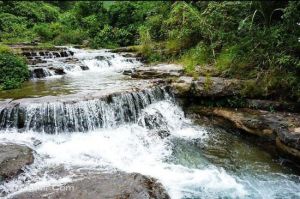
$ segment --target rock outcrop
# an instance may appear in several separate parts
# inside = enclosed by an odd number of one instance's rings
[[[173,64],[160,64],[153,66],[139,67],[132,71],[132,73],[130,74],[132,78],[137,78],[148,79],[157,78],[176,77],[183,75],[183,70],[182,66]]]
[[[153,178],[145,176],[140,174],[134,173],[129,174],[121,172],[116,173],[89,174],[85,175],[81,178],[73,181],[64,185],[60,185],[56,187],[51,187],[45,188],[41,190],[29,192],[24,192],[11,197],[17,199],[25,199],[29,198],[33,199],[46,198],[58,198],[71,199],[75,198],[82,199],[92,199],[96,198],[115,199],[127,198],[134,199],[168,199],[170,198],[166,191],[163,187],[162,184]]]
[[[300,115],[295,113],[274,112],[270,112],[261,110],[254,110],[245,108],[239,109],[222,108],[218,107],[212,107],[192,106],[187,108],[186,112],[194,117],[196,114],[215,117],[222,118],[231,123],[234,127],[239,129],[244,132],[264,138],[266,138],[275,144],[276,139],[276,145],[278,149],[287,154],[300,160]]]
[[[8,143],[4,143],[6,144],[0,144],[0,180],[3,179],[11,178],[17,175],[17,174],[21,172],[24,167],[25,166],[30,164],[33,163],[34,158],[33,157],[33,152],[30,148],[26,146]]]
[[[187,77],[183,76],[184,77],[180,77],[177,81],[174,81],[171,85],[173,91],[177,97],[182,97],[191,96],[195,98],[204,97],[214,98],[227,97],[231,96],[240,95],[241,93],[242,86],[244,85],[244,81],[243,80],[233,79],[229,79],[218,77],[211,77],[209,78],[201,76],[198,78]]]

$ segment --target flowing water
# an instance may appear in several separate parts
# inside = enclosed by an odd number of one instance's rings
[[[81,101],[73,103],[59,102],[50,103],[46,102],[14,106],[1,111],[1,125],[0,142],[11,142],[24,144],[29,146],[35,150],[35,162],[26,168],[24,172],[11,181],[1,184],[0,188],[3,197],[9,197],[24,191],[31,191],[43,187],[70,182],[77,172],[83,169],[108,172],[118,170],[129,172],[136,172],[157,178],[165,187],[172,198],[283,198],[300,198],[300,177],[290,169],[281,165],[279,160],[255,145],[242,139],[233,132],[229,133],[219,128],[208,128],[197,124],[185,117],[183,112],[169,92],[164,88],[153,87],[139,91],[114,95],[108,99],[101,99]],[[96,60],[94,56],[107,56],[107,52],[100,51],[73,50],[78,57],[92,68],[95,67],[94,72],[95,76],[91,75],[85,86],[81,87],[74,86],[80,77],[87,78],[91,73],[87,71],[71,72],[63,77],[55,77],[55,82],[65,78],[69,79],[71,83],[64,82],[60,84],[72,93],[86,90],[102,91],[106,90],[139,85],[146,83],[125,78],[117,71],[123,68],[137,67],[139,63],[133,66],[120,58],[115,64],[106,65]],[[54,175],[56,169],[63,167],[67,172],[63,175]],[[46,81],[54,80],[50,77],[39,81]],[[27,84],[39,84],[38,80]]]

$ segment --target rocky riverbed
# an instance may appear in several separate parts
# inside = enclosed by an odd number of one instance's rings
[[[300,192],[299,183],[300,181],[297,164],[288,164],[289,160],[296,160],[298,156],[299,115],[297,113],[297,104],[247,98],[240,102],[241,90],[245,82],[237,79],[227,79],[217,76],[209,78],[201,76],[197,78],[185,76],[182,66],[173,64],[145,65],[135,58],[135,54],[126,52],[114,53],[107,50],[90,50],[62,47],[49,58],[50,50],[39,50],[32,53],[27,49],[23,49],[29,60],[39,59],[36,63],[32,63],[30,67],[50,70],[51,75],[32,78],[22,89],[0,92],[0,151],[1,155],[0,166],[1,178],[0,189],[1,197],[10,198],[172,198],[267,198],[298,197]],[[58,66],[63,69],[64,73],[57,74],[51,69]],[[273,150],[265,150],[260,143],[267,143]],[[284,112],[287,107],[292,107],[293,113]],[[289,155],[289,159],[285,159],[278,151]]]
[[[153,78],[162,78],[163,82],[171,86],[172,91],[176,97],[184,100],[187,107],[186,109],[188,114],[204,116],[218,117],[232,123],[238,129],[240,129],[247,133],[255,135],[259,137],[268,137],[271,142],[276,145],[279,150],[293,158],[300,160],[300,114],[285,112],[291,110],[298,113],[300,104],[289,102],[281,102],[257,99],[247,99],[247,96],[243,96],[243,104],[238,104],[238,107],[229,108],[213,107],[217,103],[208,106],[198,105],[202,101],[218,101],[218,99],[224,99],[232,97],[241,97],[244,85],[251,80],[230,79],[219,77],[209,77],[201,76],[196,78],[183,75],[183,66],[172,64],[167,64],[163,65],[143,67],[126,74],[134,78],[150,79]],[[282,111],[276,112],[265,111],[269,109]]]

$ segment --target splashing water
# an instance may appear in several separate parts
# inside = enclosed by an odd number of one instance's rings
[[[4,133],[0,134],[0,140],[3,142],[13,142],[25,144],[35,149],[37,162],[27,168],[26,172],[16,179],[6,184],[2,185],[2,189],[9,193],[25,191],[29,189],[35,189],[57,183],[67,182],[70,180],[67,176],[54,178],[46,172],[42,175],[38,173],[52,169],[60,165],[64,165],[65,169],[70,170],[76,168],[102,170],[112,170],[116,169],[128,172],[138,172],[143,174],[152,176],[160,180],[167,189],[172,198],[218,198],[216,197],[235,198],[253,197],[260,198],[271,198],[279,195],[281,191],[286,191],[287,187],[292,188],[296,194],[300,189],[297,183],[292,180],[286,175],[274,177],[266,175],[263,182],[254,176],[248,176],[244,177],[229,173],[222,168],[214,165],[202,156],[198,157],[198,163],[196,167],[190,165],[184,165],[177,161],[179,157],[174,154],[174,149],[178,140],[184,140],[191,144],[196,140],[201,143],[205,143],[210,137],[207,130],[194,125],[184,117],[183,112],[172,101],[166,100],[151,104],[143,110],[143,113],[151,114],[158,111],[165,118],[171,134],[168,138],[162,138],[155,134],[155,129],[150,130],[135,123],[100,129],[83,134],[83,133],[64,134],[52,135],[33,132],[29,132],[21,134],[13,133]],[[282,183],[278,189],[270,192],[265,192],[265,187],[258,186],[262,183],[266,186],[276,184],[280,182]],[[40,140],[42,144],[36,146],[32,145],[34,140]],[[201,149],[197,149],[199,150],[192,153],[201,153]],[[24,176],[27,176],[27,180],[23,182]],[[190,155],[187,151],[186,158]]]
[[[163,89],[157,88],[147,90],[114,95],[104,100],[100,99],[88,100],[71,103],[58,102],[50,103],[35,103],[0,109],[0,143],[12,142],[27,145],[35,151],[35,160],[33,164],[26,167],[24,172],[14,179],[0,184],[0,196],[9,197],[22,192],[38,190],[49,186],[63,184],[71,181],[82,169],[108,172],[118,170],[129,172],[136,172],[156,178],[163,184],[172,198],[177,199],[188,198],[192,199],[205,198],[300,198],[300,178],[271,159],[272,158],[257,147],[245,142],[234,135],[215,128],[211,130],[197,125],[185,117],[183,112],[172,97]],[[90,50],[71,49],[74,53],[74,57],[89,67],[89,71],[80,71],[78,63],[71,67],[66,76],[61,79],[47,80],[48,85],[53,89],[53,82],[63,81],[55,86],[64,88],[64,95],[67,90],[78,92],[83,90],[96,91],[103,91],[126,86],[133,86],[133,82],[126,79],[116,71],[139,66],[141,63],[136,60],[129,61],[120,55],[102,50]],[[48,58],[59,65],[59,59]],[[45,87],[46,94],[48,94],[49,87]],[[145,84],[144,80],[137,83]]]

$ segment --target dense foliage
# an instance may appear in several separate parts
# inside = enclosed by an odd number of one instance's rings
[[[0,38],[2,42],[11,43],[23,41],[37,41],[56,44],[82,44],[94,48],[112,48],[120,46],[139,45],[137,49],[150,61],[174,61],[184,64],[187,74],[195,76],[199,75],[199,70],[205,67],[216,71],[223,76],[246,79],[254,79],[255,84],[250,84],[245,87],[245,94],[255,97],[278,98],[300,101],[300,65],[299,61],[300,47],[299,43],[300,29],[300,3],[295,1],[243,1],[217,2],[197,1],[135,2],[69,1],[38,1],[32,2],[0,1]],[[207,73],[208,77],[213,74]]]
[[[23,82],[28,78],[29,74],[29,72],[25,61],[23,58],[16,55],[6,46],[0,45],[0,90],[5,89],[9,89],[16,88],[20,87]]]

